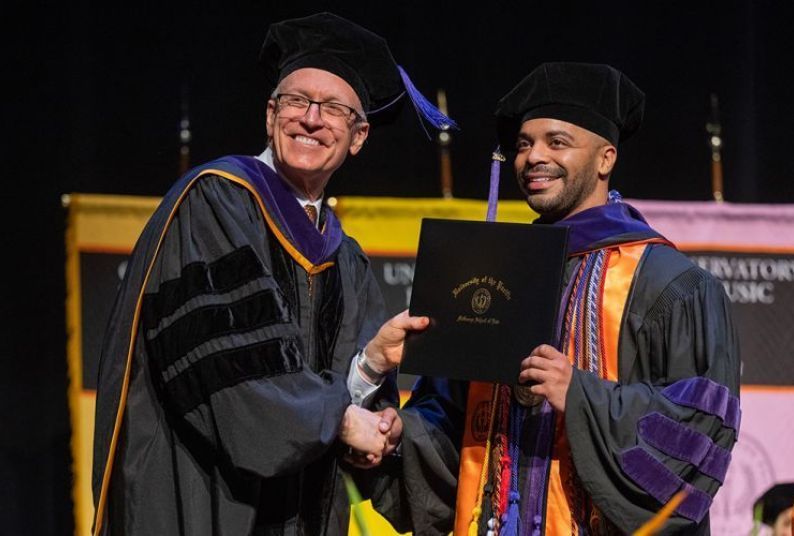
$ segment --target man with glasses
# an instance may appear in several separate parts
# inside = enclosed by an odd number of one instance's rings
[[[191,170],[168,192],[138,241],[113,311],[101,357],[95,436],[94,477],[97,534],[347,534],[349,508],[338,465],[344,457],[358,467],[374,466],[395,447],[390,432],[397,392],[392,371],[399,360],[406,331],[425,327],[427,319],[400,314],[383,325],[382,298],[364,253],[342,230],[332,211],[323,202],[324,188],[337,168],[360,151],[372,125],[405,93],[433,125],[444,129],[455,124],[424,102],[392,58],[384,40],[355,24],[327,13],[271,24],[260,58],[272,93],[267,105],[267,148],[259,157],[228,156]]]

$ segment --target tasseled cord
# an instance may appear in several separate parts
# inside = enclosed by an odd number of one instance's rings
[[[511,405],[511,421],[509,442],[512,467],[511,474],[511,488],[508,499],[509,503],[507,513],[499,535],[505,536],[518,536],[521,530],[519,506],[520,495],[518,491],[518,454],[520,438],[520,430],[523,419],[523,407],[516,402]]]
[[[484,489],[487,479],[492,438],[496,411],[498,394],[498,388],[499,384],[494,384],[491,400],[492,400],[488,431],[483,462],[475,505],[472,511],[472,515],[468,530],[468,536],[478,536],[479,521],[482,513],[482,504]]]
[[[415,86],[404,69],[398,65],[398,70],[407,93],[418,115],[423,118],[435,128],[444,131],[454,128],[455,129],[459,128],[456,122],[444,114],[421,94]],[[431,137],[423,123],[420,122],[428,137]]]
[[[506,159],[500,151],[500,146],[497,146],[492,155],[492,160],[490,172],[490,180],[486,221],[491,222],[496,220],[499,190],[501,162],[502,164]]]

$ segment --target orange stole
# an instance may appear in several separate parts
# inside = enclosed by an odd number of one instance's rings
[[[492,419],[491,404],[495,391],[491,383],[471,382],[469,389],[466,414],[466,421],[459,474],[454,536],[466,536],[475,508],[481,500],[481,477],[486,454],[487,436],[492,427],[490,422],[483,422],[483,419]],[[623,313],[636,269],[648,243],[661,241],[653,239],[645,241],[615,246],[609,256],[604,284],[601,314],[601,340],[604,354],[600,357],[604,366],[604,378],[613,381],[618,381],[618,345]],[[570,503],[560,474],[569,475],[572,468],[568,466],[570,449],[563,427],[564,421],[558,417],[550,471],[546,515],[546,534],[571,534],[572,523]],[[567,341],[566,353],[573,362],[571,341]]]
[[[466,413],[466,421],[461,454],[456,505],[455,536],[464,536],[468,534],[468,528],[473,516],[473,510],[482,498],[477,496],[480,492],[480,482],[486,454],[486,446],[488,435],[492,432],[493,412],[493,401],[497,392],[494,384],[482,382],[471,382],[469,386]]]

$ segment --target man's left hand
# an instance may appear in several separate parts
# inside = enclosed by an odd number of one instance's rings
[[[411,317],[406,309],[383,324],[373,339],[366,345],[365,350],[371,365],[381,373],[386,373],[397,367],[402,359],[403,345],[408,332],[424,330],[428,326],[430,321],[428,317]]]
[[[565,412],[565,402],[572,375],[572,367],[567,356],[563,354],[551,346],[545,344],[537,347],[530,355],[522,361],[519,379],[519,383],[534,382],[529,388],[532,394],[544,396],[555,410],[561,413]]]
[[[402,422],[395,408],[389,407],[377,413],[381,416],[381,420],[379,424],[379,428],[382,433],[387,433],[387,440],[383,455],[384,457],[394,452],[401,440],[402,428],[403,430]]]

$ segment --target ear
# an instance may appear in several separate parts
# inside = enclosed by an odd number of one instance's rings
[[[266,127],[268,140],[272,139],[275,127],[276,103],[274,99],[269,99],[267,103],[266,114]]]
[[[608,178],[614,168],[617,158],[617,151],[616,147],[610,144],[606,144],[599,149],[598,160],[598,173],[601,178]]]
[[[358,122],[353,128],[351,144],[349,150],[350,156],[355,156],[361,149],[368,136],[370,125],[368,122]]]

